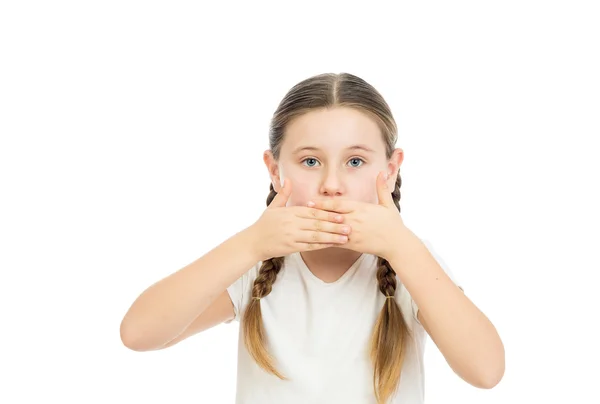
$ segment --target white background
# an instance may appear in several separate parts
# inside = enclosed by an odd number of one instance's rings
[[[0,305],[1,315],[0,402],[125,403],[234,403],[238,324],[221,325],[167,350],[147,353],[130,352],[119,342],[119,323],[131,303],[147,286],[201,256],[226,238],[255,221],[264,208],[269,182],[262,160],[270,117],[282,97],[295,82],[322,72],[351,72],[374,84],[390,104],[399,127],[399,146],[405,150],[401,207],[406,224],[421,237],[428,238],[461,281],[468,295],[497,326],[506,347],[506,375],[493,390],[477,390],[454,375],[430,339],[426,355],[426,403],[539,403],[555,398],[562,402],[598,403],[598,347],[596,283],[600,267],[598,139],[600,135],[600,15],[595,1],[482,1],[361,3],[303,2],[294,5],[245,2],[201,6],[195,2],[49,2],[5,1],[0,7]]]

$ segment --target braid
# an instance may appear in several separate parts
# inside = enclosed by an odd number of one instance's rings
[[[262,264],[257,277],[254,282],[252,290],[252,297],[260,299],[267,296],[271,292],[273,283],[274,283],[284,261],[283,257],[274,257],[264,261]]]
[[[392,196],[394,203],[397,208],[400,213],[401,211],[400,204],[399,204],[401,196],[400,188],[402,184],[402,180],[400,174],[398,174],[395,184],[394,191],[392,192]]]
[[[385,302],[376,322],[370,343],[370,356],[374,367],[373,382],[375,392],[378,403],[385,403],[398,387],[405,355],[405,346],[410,333],[405,320],[399,307],[395,300],[386,298]],[[378,268],[376,274],[379,290],[386,296],[395,296],[397,286],[396,273],[387,260],[378,256]],[[398,175],[392,196],[395,205],[400,213],[400,189],[402,181],[399,173]]]
[[[272,183],[270,185],[270,191],[266,201],[267,206],[269,206],[277,194],[277,193],[274,189],[274,187]]]
[[[266,349],[267,344],[265,331],[262,319],[260,300],[268,295],[272,291],[272,287],[284,262],[284,257],[273,257],[263,261],[258,274],[253,284],[252,290],[252,294],[242,321],[244,338],[244,342],[248,351],[258,365],[268,372],[284,380],[286,379],[283,375],[278,372],[273,364],[273,358]],[[270,184],[270,192],[266,201],[268,206],[277,194],[272,184]]]
[[[388,261],[378,256],[378,267],[376,275],[378,282],[378,286],[380,291],[386,296],[394,296],[395,294],[397,283],[395,275],[395,272],[390,265]]]

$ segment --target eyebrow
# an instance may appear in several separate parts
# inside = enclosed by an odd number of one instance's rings
[[[346,148],[346,150],[361,150],[367,152],[374,153],[375,151],[367,146],[362,144],[357,144],[359,145],[353,145]],[[302,146],[297,148],[291,153],[293,154],[297,154],[302,151],[319,151],[320,149],[316,147],[312,146]]]

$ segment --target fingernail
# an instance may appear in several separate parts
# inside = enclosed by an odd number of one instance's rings
[[[316,204],[312,201],[308,201],[310,202],[307,202],[307,206],[310,207],[314,207],[315,205]]]
[[[335,220],[341,222],[343,220],[342,216],[339,215],[335,217]]]
[[[342,242],[346,242],[347,241],[347,237],[345,236],[339,236],[339,240]]]

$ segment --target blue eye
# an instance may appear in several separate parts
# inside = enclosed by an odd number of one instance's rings
[[[303,163],[308,162],[310,162],[316,164],[317,160],[313,158],[307,158],[302,161]],[[314,165],[309,163],[308,166],[310,167],[314,167]]]
[[[314,167],[318,164],[318,160],[314,158],[307,158],[303,160],[302,159],[302,163],[309,167]],[[357,168],[361,166],[365,161],[363,159],[359,158],[353,158],[349,160],[350,163],[353,168]]]
[[[363,162],[364,164],[364,160],[363,160],[359,158],[353,158],[349,161],[352,162],[359,162],[359,164],[357,165],[352,165],[352,167],[360,167],[360,164],[361,166]]]

